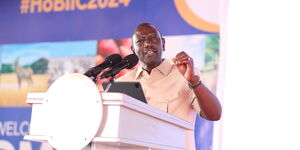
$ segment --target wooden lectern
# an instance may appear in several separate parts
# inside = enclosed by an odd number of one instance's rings
[[[74,83],[74,79],[80,82],[78,88],[69,92],[66,91],[62,92],[64,96],[56,103],[50,104],[51,94],[50,88],[55,89],[50,87],[47,93],[40,92],[34,93],[29,93],[27,97],[27,103],[32,105],[32,110],[30,130],[29,134],[23,138],[27,140],[49,142],[50,145],[60,150],[69,149],[90,149],[94,150],[113,149],[124,149],[128,150],[139,149],[137,150],[147,149],[184,150],[186,132],[193,129],[192,124],[153,107],[124,94],[118,93],[99,93],[96,87],[88,89],[82,85],[88,85],[82,81],[88,82],[89,86],[95,85],[92,81],[86,77],[76,74],[72,74],[68,78],[73,82],[67,82],[68,86],[75,87]],[[96,99],[89,104],[88,100],[79,100],[75,102],[76,98],[80,99],[81,97],[77,95],[84,87],[87,90],[95,89],[100,97],[95,96],[90,99]],[[66,89],[66,87],[61,87],[67,83],[65,82],[55,87],[56,91],[59,87]],[[68,100],[68,95],[75,95]],[[63,97],[68,102],[61,102]],[[76,102],[78,107],[73,106]],[[57,113],[60,108],[62,112]]]

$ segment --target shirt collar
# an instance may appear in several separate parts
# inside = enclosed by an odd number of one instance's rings
[[[169,74],[171,70],[174,63],[172,61],[168,59],[164,59],[160,65],[153,69],[159,70],[157,71],[161,72],[164,76],[165,74],[165,76]],[[140,76],[143,71],[142,65],[140,65],[137,70],[135,78],[136,79]]]

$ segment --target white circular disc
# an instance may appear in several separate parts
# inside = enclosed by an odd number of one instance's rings
[[[50,145],[57,149],[62,150],[68,150],[81,149],[90,143],[96,134],[102,119],[102,101],[97,87],[93,81],[87,77],[81,74],[77,73],[71,73],[63,76],[56,80],[50,87],[47,92],[47,99],[45,103],[44,102],[46,111],[45,117],[47,117],[47,122],[45,134],[47,138]]]

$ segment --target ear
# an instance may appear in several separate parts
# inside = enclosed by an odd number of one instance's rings
[[[165,38],[162,38],[162,43],[163,51],[165,51]]]
[[[135,51],[132,45],[131,48],[131,49],[134,55],[135,54],[136,55]]]

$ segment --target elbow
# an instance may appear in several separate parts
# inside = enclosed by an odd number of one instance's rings
[[[212,119],[212,121],[217,121],[221,119],[222,113],[222,108],[220,107],[219,109]]]
[[[206,117],[204,118],[210,121],[219,121],[221,118],[221,113],[220,115],[216,115],[208,117]]]
[[[221,119],[222,113],[222,107],[220,106],[216,109],[215,113],[211,119],[211,121],[217,121]]]
[[[220,109],[213,119],[213,121],[217,121],[221,119],[222,113],[222,108],[220,108]]]
[[[217,121],[221,119],[221,113],[219,114],[214,116],[209,119],[211,121]]]
[[[204,115],[205,117],[204,118],[210,121],[217,121],[221,119],[222,113],[222,109],[220,109],[213,114],[214,115],[210,115],[208,116],[209,115]]]

